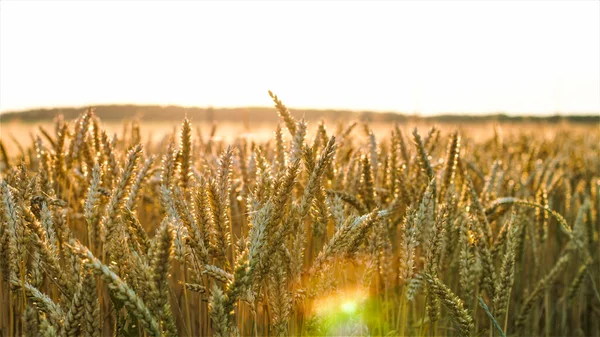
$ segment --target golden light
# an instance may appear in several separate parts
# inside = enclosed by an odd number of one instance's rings
[[[350,300],[343,303],[342,302],[341,308],[342,312],[346,313],[347,314],[353,314],[356,312],[357,308],[357,302],[353,300]]]
[[[369,314],[368,304],[369,297],[365,289],[359,288],[351,288],[338,291],[330,295],[316,300],[313,307],[315,316],[319,317],[323,328],[327,331],[327,335],[338,336],[347,335],[356,331],[362,331],[368,334],[368,328],[365,322]]]
[[[337,316],[341,315],[350,316],[354,316],[359,314],[360,308],[367,298],[367,294],[361,289],[353,289],[349,290],[344,290],[333,294],[324,298],[318,299],[315,303],[315,310],[318,315],[323,316]]]

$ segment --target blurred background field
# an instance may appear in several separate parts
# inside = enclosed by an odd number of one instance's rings
[[[294,117],[307,119],[309,125],[308,134],[311,135],[317,125],[322,122],[328,127],[344,127],[353,122],[368,122],[378,137],[387,137],[394,124],[399,124],[402,129],[409,130],[414,127],[425,129],[435,124],[442,130],[462,130],[477,138],[490,136],[490,131],[497,125],[507,136],[513,133],[534,133],[538,136],[553,137],[556,132],[562,131],[600,134],[600,115],[575,115],[535,116],[496,114],[478,115],[447,115],[425,116],[390,113],[327,110],[299,110],[289,109]],[[114,105],[94,107],[96,115],[101,118],[103,127],[112,135],[130,131],[132,125],[139,125],[143,139],[152,143],[160,140],[178,128],[183,118],[188,117],[194,125],[196,133],[229,143],[238,138],[246,138],[261,142],[272,138],[274,131],[279,120],[275,109],[258,107],[222,109],[204,108],[188,108],[172,106],[157,106]],[[0,139],[9,153],[19,152],[19,146],[26,148],[31,145],[35,136],[43,131],[51,132],[54,124],[53,120],[60,114],[67,120],[75,118],[86,108],[54,108],[5,113],[0,115]]]

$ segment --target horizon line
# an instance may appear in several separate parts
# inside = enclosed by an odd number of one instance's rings
[[[499,110],[491,111],[493,110],[474,112],[463,112],[441,111],[430,113],[424,113],[417,111],[410,112],[406,111],[375,109],[324,108],[310,107],[293,107],[285,105],[291,111],[305,110],[310,111],[333,111],[359,113],[396,114],[409,116],[430,117],[450,115],[463,116],[476,116],[505,115],[515,117],[544,117],[561,116],[565,117],[572,116],[600,116],[600,111],[560,111],[536,113],[537,112],[510,112]],[[273,106],[257,106],[253,105],[245,106],[233,106],[191,105],[165,104],[147,104],[125,103],[104,103],[102,104],[95,104],[72,106],[33,107],[29,108],[0,111],[0,116],[7,114],[18,114],[38,110],[83,109],[108,106],[117,107],[121,106],[156,107],[166,108],[170,107],[186,109],[203,109],[226,110],[249,109],[277,109]]]

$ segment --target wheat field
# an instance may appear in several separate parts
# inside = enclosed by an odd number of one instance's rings
[[[0,222],[0,336],[537,336],[600,336],[600,217],[600,136],[597,125],[532,128],[518,126],[486,125],[452,128],[445,126],[371,125],[356,120],[327,125],[294,118],[278,97],[271,94],[281,122],[256,137],[220,130],[218,125],[196,125],[186,118],[176,130],[168,128],[151,138],[139,123],[129,123],[108,133],[91,108],[70,122],[58,117],[53,124],[34,130],[31,145],[11,146],[5,137],[0,144]]]

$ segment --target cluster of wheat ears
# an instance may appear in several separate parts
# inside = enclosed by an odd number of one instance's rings
[[[139,124],[133,123],[120,136],[107,134],[90,108],[70,123],[58,117],[52,133],[41,128],[31,147],[12,154],[2,149],[0,253],[0,336],[281,336],[290,335],[481,336],[572,335],[600,336],[599,247],[600,136],[596,133],[580,134],[558,129],[550,140],[522,130],[506,138],[491,126],[489,139],[475,139],[464,132],[432,128],[425,133],[390,126],[390,134],[375,134],[368,123],[339,124],[334,134],[320,122],[309,134],[306,121],[296,119],[276,96],[271,94],[282,123],[266,143],[242,137],[228,144],[214,137],[216,126],[205,136],[186,118],[180,128],[160,141],[142,143]]]

